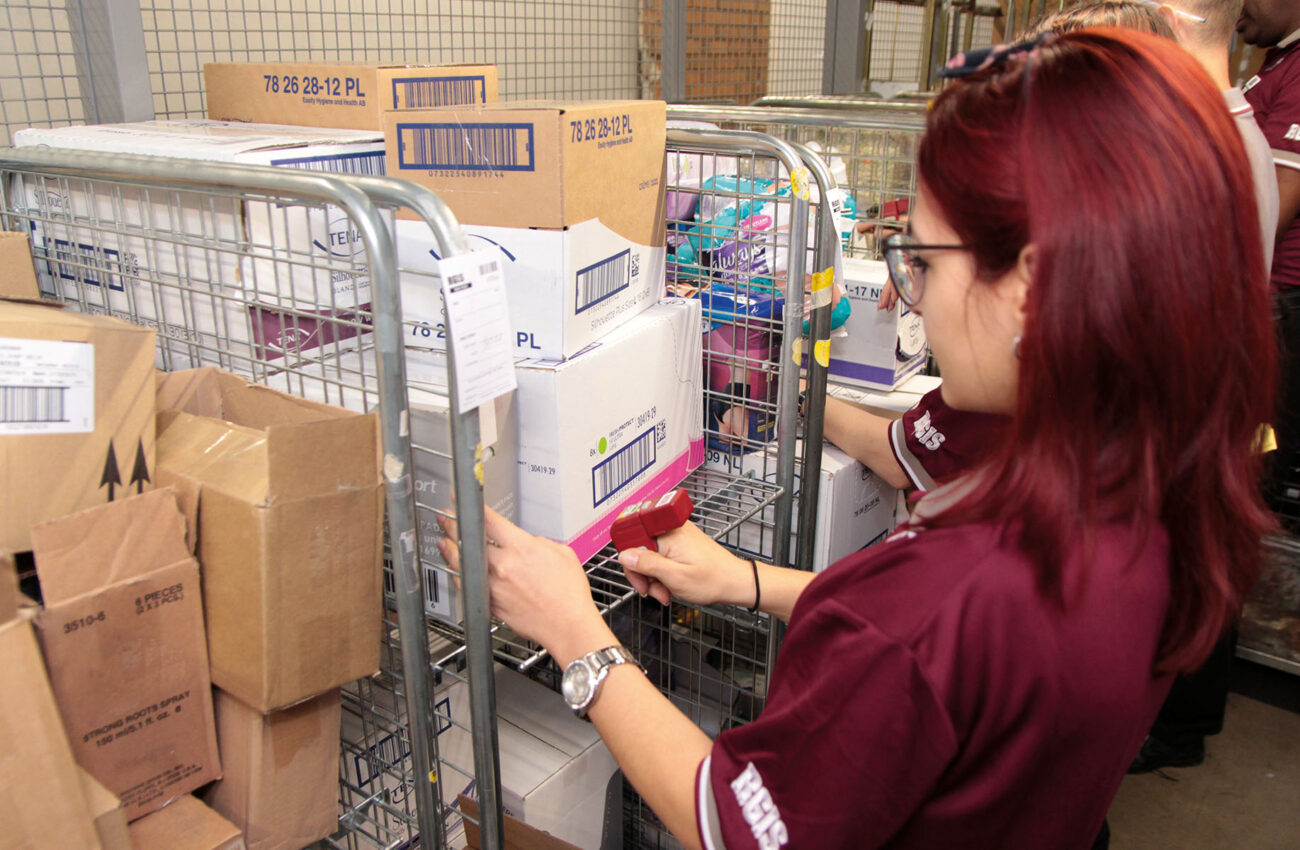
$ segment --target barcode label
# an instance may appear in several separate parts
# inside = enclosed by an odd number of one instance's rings
[[[91,343],[9,338],[0,338],[0,435],[90,433],[94,431],[94,347]]]
[[[486,102],[486,85],[484,75],[429,79],[425,78],[397,78],[393,80],[393,109],[427,108],[454,105],[468,105]]]
[[[30,387],[0,386],[0,423],[60,423],[66,421],[65,404],[68,387]]]
[[[655,464],[656,455],[655,429],[651,428],[613,455],[595,466],[592,471],[593,497],[593,508],[598,506],[613,496],[624,486]]]
[[[581,313],[630,286],[630,249],[626,249],[619,253],[578,271],[576,277],[576,313]]]
[[[531,123],[501,124],[474,124],[456,123],[434,124],[411,124],[399,123],[397,127],[398,143],[398,163],[400,169],[487,171],[534,171],[534,129]]]
[[[386,172],[384,151],[378,151],[277,160],[272,161],[272,165],[322,172],[366,176],[384,176]]]
[[[124,292],[124,285],[121,275],[121,259],[119,250],[100,247],[90,244],[72,242],[64,239],[55,239],[50,242],[53,246],[48,260],[52,273],[61,279]]]

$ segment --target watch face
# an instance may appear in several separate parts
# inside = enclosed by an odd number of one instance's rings
[[[562,678],[562,690],[565,700],[571,707],[578,708],[585,706],[591,697],[593,676],[590,669],[585,663],[577,662],[567,666]]]

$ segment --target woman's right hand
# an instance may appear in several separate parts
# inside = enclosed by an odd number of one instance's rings
[[[727,603],[748,606],[753,604],[755,594],[752,568],[747,561],[737,557],[711,538],[693,523],[687,522],[683,526],[657,538],[658,553],[645,549],[628,549],[620,553],[619,560],[633,588],[643,596],[648,595],[667,605],[672,597],[695,604]]]

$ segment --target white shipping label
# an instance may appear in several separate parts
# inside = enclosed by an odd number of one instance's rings
[[[0,337],[0,435],[90,433],[94,431],[94,345],[87,342],[69,342]]]
[[[513,361],[513,341],[500,252],[493,249],[479,249],[468,253],[444,258],[440,265],[450,341],[455,357],[458,405],[461,411],[468,411],[515,389],[517,385]]]

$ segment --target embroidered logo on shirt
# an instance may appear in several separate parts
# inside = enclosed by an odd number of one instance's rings
[[[1300,124],[1292,124],[1284,136],[1285,139],[1290,140],[1300,140]]]
[[[914,433],[917,440],[929,450],[937,450],[946,439],[944,435],[931,425],[931,411],[926,411],[913,423]]]
[[[1260,82],[1260,76],[1255,75],[1243,85],[1240,90],[1244,93],[1248,91]]]
[[[754,764],[750,761],[742,773],[729,783],[760,850],[777,850],[788,843],[788,831],[772,798]]]

